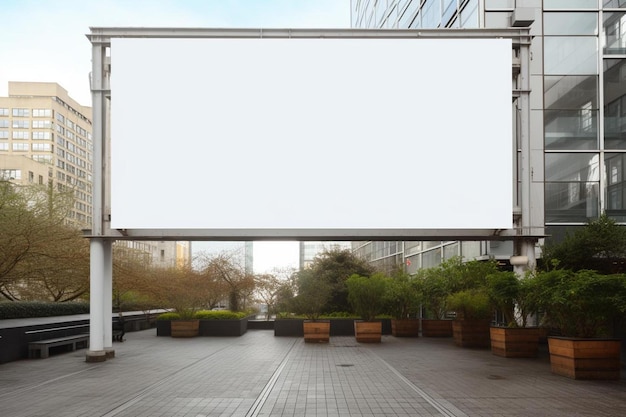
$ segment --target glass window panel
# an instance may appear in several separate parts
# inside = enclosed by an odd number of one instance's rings
[[[598,4],[596,0],[544,0],[544,10],[555,9],[597,9]]]
[[[469,260],[476,258],[482,255],[481,250],[481,242],[475,241],[462,241],[461,244],[461,255],[464,259]]]
[[[438,28],[441,22],[440,0],[427,0],[422,9],[421,16],[422,14],[422,27],[425,28]]]
[[[599,181],[599,155],[596,153],[545,153],[545,179],[552,182],[559,181],[569,182],[574,181],[582,182]]]
[[[544,21],[544,35],[597,35],[598,31],[597,13],[567,13],[569,12],[555,13],[544,13],[543,17]]]
[[[591,109],[598,109],[598,103],[597,97],[598,93],[598,76],[546,76],[544,79],[544,105],[546,109],[582,109],[587,103],[592,102]]]
[[[587,74],[598,74],[598,49],[596,37],[572,37],[544,37],[544,73],[547,75],[553,74],[562,75]]]
[[[606,59],[603,61],[604,67],[604,121],[605,149],[626,149],[626,60],[620,59]]]
[[[461,28],[479,28],[478,9],[478,0],[470,0],[461,11],[460,24]]]
[[[422,268],[428,268],[438,266],[441,262],[441,250],[439,248],[423,253],[422,258]]]
[[[626,7],[626,0],[603,0],[603,7],[606,8],[619,8]]]
[[[545,149],[554,149],[589,150],[598,148],[598,136],[597,121],[598,111],[589,109],[573,110],[548,110],[544,111],[545,143]]]
[[[490,28],[505,28],[510,27],[511,12],[491,12],[485,14],[485,27]]]
[[[514,8],[515,6],[515,0],[486,0],[485,5],[486,9],[507,9]]]
[[[411,2],[406,9],[402,15],[399,21],[399,28],[401,29],[408,28],[411,23],[412,23],[420,4],[420,1],[411,1]]]
[[[617,12],[613,13],[607,12],[603,14],[603,30],[604,34],[603,43],[604,41],[603,50],[604,54],[626,54],[626,12]]]
[[[444,247],[444,259],[449,259],[451,258],[459,255],[459,242],[456,242],[456,243],[445,246]]]
[[[545,218],[547,223],[558,222],[586,222],[590,219],[597,218],[599,210],[599,203],[598,194],[599,184],[596,182],[568,182],[548,183],[545,184]]]
[[[619,221],[626,221],[626,185],[624,171],[626,164],[626,154],[622,153],[607,153],[605,156],[606,182],[606,213],[611,217]]]

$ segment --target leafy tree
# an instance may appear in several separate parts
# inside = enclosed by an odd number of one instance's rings
[[[248,272],[235,260],[234,253],[223,252],[213,257],[204,256],[199,262],[202,266],[200,272],[202,276],[221,281],[225,285],[229,302],[229,307],[231,311],[240,311],[246,309],[248,303],[253,297],[255,286],[255,282],[254,275]]]
[[[572,233],[568,233],[561,242],[547,241],[543,248],[543,268],[549,270],[556,267],[576,271],[586,269],[595,270],[604,274],[626,272],[626,228],[620,225],[603,213],[598,219],[591,221],[585,226],[577,229]]]
[[[325,309],[332,295],[333,287],[329,281],[327,276],[320,276],[312,269],[307,269],[297,272],[296,277],[297,295],[293,298],[292,303],[294,313],[306,315],[309,319],[314,320],[318,319],[321,314],[326,311]]]
[[[389,313],[396,319],[406,319],[416,315],[420,308],[421,296],[421,282],[405,273],[396,271],[389,281],[386,295],[387,299],[386,302],[388,306]]]
[[[260,302],[267,305],[267,319],[269,320],[272,314],[276,313],[276,307],[283,288],[284,281],[278,276],[274,274],[263,274],[255,276],[255,285],[257,296]]]
[[[387,286],[389,281],[388,277],[381,273],[375,273],[369,277],[354,274],[346,281],[348,292],[349,301],[354,311],[365,321],[373,321],[377,315],[383,311],[386,297]]]
[[[87,291],[88,273],[88,253],[87,244],[78,231],[65,225],[65,220],[74,202],[73,192],[57,192],[46,186],[30,186],[20,187],[5,181],[0,181],[0,295],[9,300],[30,299],[44,299],[60,301],[68,301],[82,296]]]
[[[341,311],[350,311],[350,306],[348,299],[348,293],[346,282],[349,277],[354,274],[365,276],[369,276],[376,270],[364,259],[359,257],[347,249],[331,249],[323,252],[319,255],[315,257],[309,268],[318,281],[327,283],[331,286],[332,292],[330,299],[323,309],[324,312]]]

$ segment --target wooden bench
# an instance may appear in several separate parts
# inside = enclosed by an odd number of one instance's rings
[[[89,334],[79,334],[75,335],[62,337],[51,339],[35,341],[28,344],[29,358],[45,358],[49,357],[49,349],[53,347],[64,346],[69,346],[73,352],[79,347],[88,347],[89,341]]]

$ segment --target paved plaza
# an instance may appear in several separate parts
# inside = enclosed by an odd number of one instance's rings
[[[535,359],[507,359],[494,356],[488,351],[456,348],[451,339],[416,338],[409,339],[384,336],[382,344],[357,344],[353,337],[333,337],[328,345],[305,344],[302,338],[274,337],[272,330],[251,330],[241,337],[177,339],[156,336],[156,330],[127,333],[125,343],[115,343],[116,357],[103,363],[85,363],[85,350],[54,355],[47,359],[22,360],[0,365],[0,417],[25,416],[296,416],[626,416],[626,381],[576,381],[551,374],[546,352]]]

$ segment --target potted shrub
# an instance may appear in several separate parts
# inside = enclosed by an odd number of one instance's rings
[[[353,274],[346,282],[348,290],[348,300],[355,312],[363,320],[355,320],[354,324],[355,328],[355,337],[358,342],[371,343],[380,343],[382,332],[382,322],[375,320],[376,316],[382,312],[384,308],[388,279],[381,273],[376,273],[369,277]]]
[[[445,263],[438,267],[425,269],[419,271],[417,277],[422,300],[424,316],[421,321],[422,332],[422,336],[427,337],[452,337],[452,320],[445,317],[448,311],[447,302],[447,298],[450,294],[450,284],[445,273]]]
[[[448,305],[456,313],[456,317],[452,323],[454,343],[459,347],[486,348],[490,346],[490,325],[492,314],[492,308],[489,297],[484,289],[470,289],[456,292],[448,297]]]
[[[626,276],[620,274],[604,275],[594,271],[584,270],[576,271],[557,269],[545,272],[539,272],[530,278],[533,283],[533,293],[531,297],[535,307],[544,311],[544,322],[562,335],[548,337],[552,373],[576,379],[605,379],[614,380],[620,378],[620,361],[621,341],[611,337],[610,322],[619,314],[623,314],[626,309]]]
[[[194,317],[195,312],[190,309],[186,310],[180,310],[173,312],[168,312],[157,316],[157,336],[186,337],[194,337],[199,335],[199,320]]]
[[[310,343],[328,343],[330,336],[330,320],[320,320],[319,318],[324,308],[330,299],[332,294],[332,287],[324,277],[319,277],[314,270],[308,269],[298,272],[296,279],[298,292],[297,296],[293,298],[293,308],[296,313],[304,315],[307,319],[303,321],[302,327],[305,342]]]
[[[456,313],[452,325],[455,344],[462,347],[482,347],[486,348],[490,347],[489,328],[493,312],[493,308],[486,290],[486,277],[498,271],[496,261],[476,261],[462,262],[461,258],[455,258],[446,269],[446,274],[450,282],[451,294],[447,299],[448,307]]]
[[[416,316],[420,306],[420,292],[418,288],[419,281],[412,279],[408,274],[400,273],[393,277],[388,281],[387,296],[386,302],[388,311],[393,317],[391,321],[392,335],[396,337],[418,337],[419,333],[419,320]]]
[[[496,320],[496,325],[490,328],[491,351],[495,355],[505,357],[536,357],[538,350],[539,340],[545,333],[544,329],[537,327],[526,327],[528,314],[526,293],[529,291],[528,280],[520,279],[513,271],[500,271],[487,276],[487,290],[491,303],[500,315],[501,320]]]

